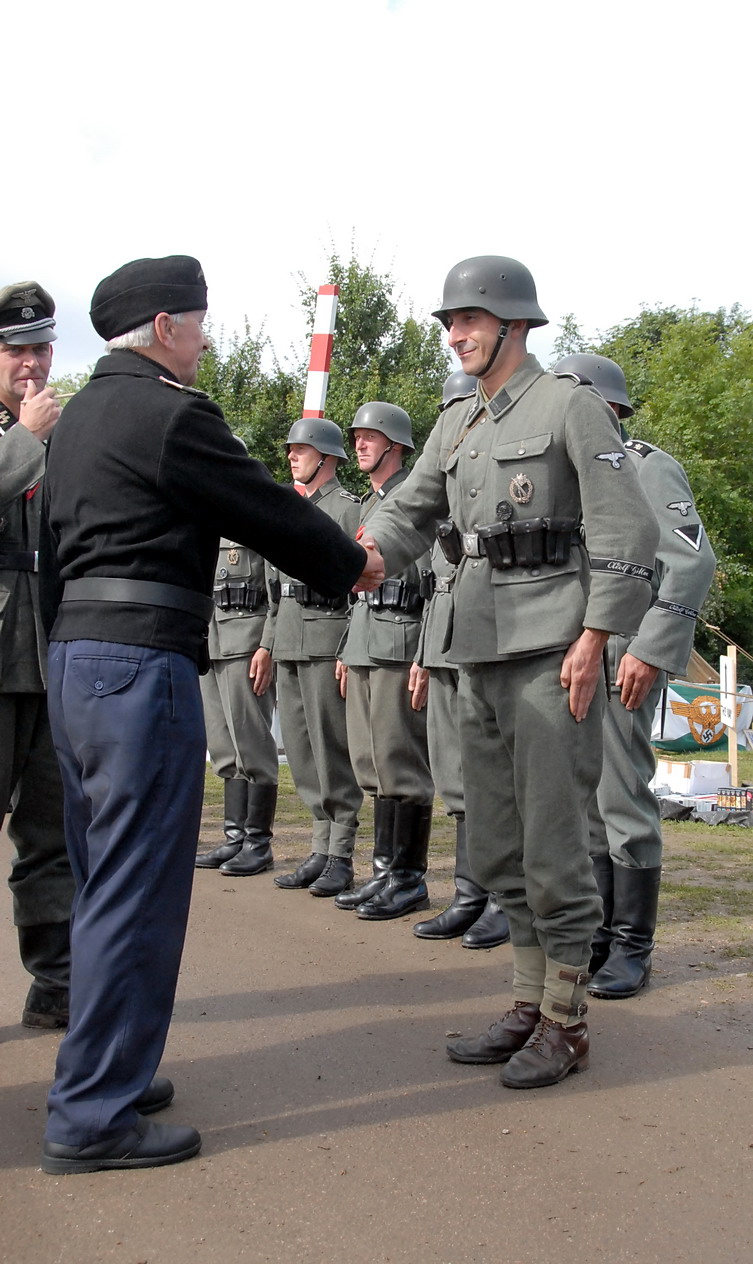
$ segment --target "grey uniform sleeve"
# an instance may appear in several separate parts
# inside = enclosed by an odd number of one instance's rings
[[[642,661],[679,677],[685,673],[692,648],[697,614],[707,594],[715,569],[715,557],[694,504],[693,497],[685,472],[680,464],[666,452],[646,445],[643,455],[629,455],[637,466],[642,487],[657,516],[660,532],[657,556],[658,591],[654,603],[645,615],[635,638],[630,645],[630,653]]]
[[[366,526],[366,533],[374,537],[385,561],[385,572],[387,576],[399,574],[434,545],[436,519],[448,516],[448,508],[441,440],[443,421],[441,416],[428,438],[422,453],[407,478],[372,515]]]
[[[277,570],[265,562],[265,584],[267,592],[268,607],[261,638],[260,646],[273,655],[279,598],[277,584]]]
[[[565,421],[568,455],[578,477],[585,534],[590,566],[590,586],[583,626],[613,633],[631,634],[637,630],[651,600],[655,553],[659,535],[656,518],[612,421],[608,407],[592,390],[577,386],[571,394]]]
[[[0,437],[0,512],[13,501],[36,484],[44,474],[45,458],[45,447],[26,427],[17,422]]]

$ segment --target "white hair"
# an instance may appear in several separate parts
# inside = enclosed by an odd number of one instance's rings
[[[109,352],[116,350],[127,349],[149,348],[156,342],[155,331],[155,322],[152,320],[140,326],[108,341],[105,348]],[[184,312],[171,314],[172,321],[176,324],[182,324],[184,319]]]

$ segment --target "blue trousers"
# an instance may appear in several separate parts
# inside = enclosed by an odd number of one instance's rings
[[[123,644],[83,640],[50,644],[48,701],[51,727],[64,783],[66,840],[76,884],[71,933],[72,956],[69,1027],[59,1049],[54,1083],[48,1100],[47,1140],[79,1147],[119,1135],[136,1124],[135,1101],[150,1083],[162,1056],[170,1020],[186,928],[202,804],[206,742],[196,664],[181,654]]]

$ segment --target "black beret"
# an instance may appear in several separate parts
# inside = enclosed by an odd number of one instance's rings
[[[188,311],[207,310],[207,288],[202,268],[198,260],[190,256],[175,255],[156,259],[146,258],[133,261],[123,266],[100,282],[96,288],[91,303],[90,316],[95,330],[102,338],[108,341],[148,323],[160,312],[175,314]]]

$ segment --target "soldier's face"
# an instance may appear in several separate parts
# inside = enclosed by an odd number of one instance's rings
[[[209,342],[203,328],[203,322],[207,311],[192,311],[183,314],[183,319],[180,324],[173,324],[173,342],[172,349],[174,370],[179,381],[184,385],[193,385],[196,380],[201,355],[209,348]]]
[[[52,361],[52,343],[46,342],[37,344],[16,346],[0,341],[0,399],[15,411],[15,404],[23,400],[29,380],[33,381],[38,391],[42,390],[47,383]]]
[[[359,467],[363,472],[370,473],[387,448],[391,446],[391,442],[382,432],[365,429],[358,429],[354,432],[354,448]]]
[[[463,371],[468,375],[477,376],[489,360],[496,345],[501,323],[499,318],[482,309],[469,308],[452,310],[449,314],[448,343],[460,361]]]
[[[295,481],[304,482],[314,474],[321,458],[320,453],[312,446],[307,444],[293,443],[289,445],[288,456],[292,476]]]

